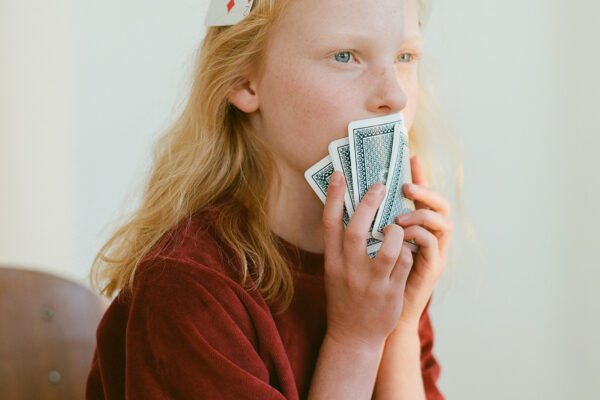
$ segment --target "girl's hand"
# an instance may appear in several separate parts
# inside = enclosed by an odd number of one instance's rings
[[[419,319],[432,293],[435,283],[442,273],[446,265],[453,224],[450,218],[450,203],[439,194],[428,188],[423,169],[417,157],[411,157],[411,165],[413,184],[404,185],[405,196],[415,201],[415,211],[399,216],[395,221],[404,228],[404,240],[414,240],[420,247],[414,258],[414,262],[408,278],[404,295],[404,305],[401,316],[396,329],[408,327],[410,331],[418,329]]]
[[[410,251],[401,253],[404,233],[400,225],[392,224],[386,227],[384,231],[385,237],[376,257],[372,259],[367,255],[366,242],[371,225],[378,208],[384,197],[385,186],[379,183],[372,186],[358,206],[345,230],[342,222],[345,186],[343,173],[335,172],[331,178],[322,220],[325,245],[325,283],[327,307],[327,336],[338,342],[372,350],[380,351],[388,336],[394,329],[402,312],[406,282],[412,263]]]

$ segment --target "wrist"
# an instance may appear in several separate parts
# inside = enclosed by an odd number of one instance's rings
[[[421,369],[421,347],[420,338],[418,332],[418,324],[403,324],[398,326],[388,337],[378,372],[373,399],[382,400],[405,398],[418,399],[425,399],[424,388]]]
[[[361,354],[376,354],[381,353],[385,344],[386,338],[382,338],[382,340],[378,340],[368,341],[343,335],[337,335],[326,332],[323,342],[328,342],[330,346],[343,349],[347,352],[351,352]]]
[[[402,338],[406,339],[411,338],[419,338],[419,321],[409,321],[399,320],[394,329],[388,337],[388,341],[391,338],[395,339]]]

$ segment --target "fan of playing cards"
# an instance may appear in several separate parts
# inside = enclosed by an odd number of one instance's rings
[[[375,256],[381,245],[383,238],[383,227],[395,223],[395,218],[399,215],[413,211],[415,207],[413,201],[404,197],[402,188],[403,184],[412,182],[408,141],[408,134],[405,128],[402,112],[386,116],[354,121],[348,125],[348,136],[330,143],[328,155],[305,172],[305,178],[323,203],[325,202],[330,177],[336,169],[344,174],[346,185],[343,221],[346,227],[358,204],[371,186],[378,182],[386,185],[386,194],[379,208],[367,240],[367,251],[371,259]],[[414,253],[419,248],[413,241],[406,242]]]

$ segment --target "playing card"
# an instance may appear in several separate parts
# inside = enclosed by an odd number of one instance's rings
[[[376,216],[372,233],[372,237],[383,240],[383,228],[388,225],[395,223],[395,218],[399,215],[410,212],[415,210],[414,202],[404,196],[402,188],[405,183],[412,183],[412,179],[408,141],[408,134],[405,128],[402,119],[395,124],[393,146],[386,184],[386,192],[382,203]],[[413,252],[417,252],[418,246],[413,241],[406,241]]]
[[[313,190],[324,204],[326,200],[326,196],[329,184],[329,180],[334,171],[334,167],[329,154],[310,168],[305,171],[305,178]],[[345,207],[343,216],[344,226],[348,224],[350,218]]]
[[[322,202],[325,203],[330,178],[334,171],[333,163],[330,156],[328,155],[307,170],[306,170],[304,175],[306,180]],[[375,256],[381,245],[381,241],[371,238],[367,238],[367,252],[372,259]],[[350,219],[345,205],[344,207],[343,222],[345,227],[346,227]]]
[[[355,205],[353,197],[352,174],[351,167],[350,148],[348,136],[334,141],[329,144],[329,153],[335,170],[342,171],[345,177],[346,188],[345,195],[345,204],[349,217],[353,215],[355,209]]]
[[[376,183],[379,182],[385,185],[387,181],[388,171],[392,155],[395,123],[402,119],[401,112],[390,115],[351,122],[348,127],[352,173],[354,200],[356,207],[369,188]]]
[[[233,25],[240,21],[249,14],[254,0],[211,0],[205,21],[205,26],[222,26]]]

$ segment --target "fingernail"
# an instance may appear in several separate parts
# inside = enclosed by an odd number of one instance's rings
[[[385,187],[384,185],[378,182],[372,186],[371,189],[372,193],[377,194],[378,194],[382,193]]]
[[[397,222],[398,221],[402,221],[407,219],[408,215],[408,213],[404,214],[403,214],[396,217]]]
[[[409,183],[406,184],[406,189],[411,192],[413,192],[413,193],[417,191],[417,189],[416,185]]]
[[[341,182],[342,175],[340,171],[334,171],[330,179],[330,185],[331,185],[335,186],[340,184]]]

